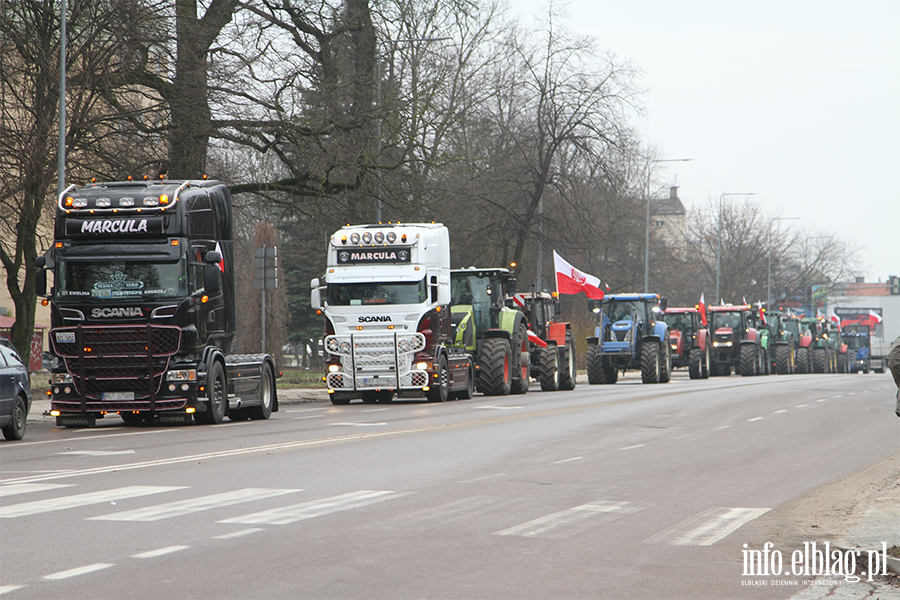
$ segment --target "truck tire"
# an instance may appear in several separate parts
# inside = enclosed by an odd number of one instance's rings
[[[588,382],[592,385],[605,383],[603,376],[602,364],[599,345],[589,344],[586,353],[586,368],[588,376]]]
[[[335,393],[330,393],[329,395],[331,403],[334,405],[349,405],[350,401],[350,398],[340,397],[336,397]]]
[[[667,383],[670,381],[672,369],[672,359],[666,343],[662,342],[661,341],[659,351],[660,359],[660,366],[659,383]]]
[[[517,338],[512,340],[512,344],[514,355],[518,350],[518,358],[511,383],[511,388],[510,393],[515,394],[523,394],[528,392],[530,385],[530,357],[528,347],[527,329],[524,323],[519,325]]]
[[[690,379],[700,379],[702,375],[702,363],[703,351],[699,348],[692,348],[689,353],[688,364],[689,375]]]
[[[15,399],[10,423],[2,429],[3,437],[7,440],[23,440],[27,424],[27,408],[25,400],[22,395],[18,395]]]
[[[779,344],[775,346],[775,354],[776,370],[777,374],[788,374],[790,369],[790,346],[786,344]]]
[[[542,348],[541,352],[540,373],[540,384],[543,391],[558,391],[560,386],[559,355],[556,346],[549,344],[546,348]]]
[[[758,360],[758,350],[756,346],[752,344],[745,344],[740,347],[740,362],[739,367],[741,376],[752,376],[757,374]]]
[[[207,375],[207,386],[208,400],[205,411],[194,413],[195,421],[200,424],[220,424],[224,419],[228,403],[227,396],[227,388],[224,371],[222,364],[218,361],[213,361],[211,366]]]
[[[246,409],[246,413],[251,420],[265,420],[270,418],[274,404],[275,392],[275,383],[274,374],[272,368],[268,363],[264,363],[261,382],[260,383],[260,398],[261,402],[260,406],[254,406]]]
[[[479,364],[477,386],[478,390],[486,395],[508,395],[511,387],[511,362],[510,357],[511,351],[509,340],[501,338],[487,338],[483,341],[479,359]]]
[[[642,383],[660,383],[660,366],[659,345],[651,342],[641,343],[640,359]]]
[[[825,348],[815,348],[813,351],[813,371],[816,373],[827,373],[827,352]]]
[[[561,353],[560,360],[560,366],[563,367],[560,376],[559,390],[574,390],[576,383],[576,351],[574,337],[571,331],[567,331],[565,350]]]
[[[451,395],[453,399],[470,399],[474,396],[475,388],[475,375],[473,366],[471,364],[467,367],[466,378],[466,387],[464,390],[455,392]]]
[[[797,352],[796,360],[797,358],[796,371],[799,373],[806,374],[811,372],[810,357],[810,349],[807,347],[800,347]]]
[[[448,362],[446,356],[442,354],[437,362],[436,377],[425,394],[428,402],[444,402],[448,399],[449,393],[449,380],[450,376]]]
[[[848,366],[847,353],[839,353],[837,357],[837,372],[841,374],[845,374],[849,372]]]

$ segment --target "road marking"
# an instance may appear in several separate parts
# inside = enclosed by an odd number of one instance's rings
[[[342,422],[338,423],[332,423],[332,425],[339,426],[365,427],[378,426],[385,426],[388,424],[385,422],[380,422],[376,423],[368,422]]]
[[[151,522],[233,505],[245,502],[260,500],[301,491],[300,489],[271,489],[247,488],[229,492],[211,495],[152,506],[100,516],[92,517],[88,520],[142,522]]]
[[[561,464],[574,461],[583,460],[583,456],[578,456],[570,458],[556,461],[555,461],[550,464]]]
[[[625,514],[633,513],[645,508],[628,502],[598,501],[582,505],[563,511],[544,516],[525,523],[496,532],[492,535],[506,536],[539,537],[558,539],[563,539],[587,530],[605,522],[614,520]]]
[[[378,412],[390,410],[391,409],[385,408],[376,408],[374,409],[367,409],[362,411],[362,412],[367,413]]]
[[[187,488],[183,486],[129,486],[125,487],[37,501],[23,503],[0,507],[0,518],[13,518],[38,514],[60,510],[97,504],[173,491]]]
[[[487,409],[502,410],[506,410],[521,409],[523,406],[508,406],[486,405],[481,406],[474,407],[477,409]]]
[[[795,408],[800,408],[807,407],[807,404],[800,404],[795,406],[797,407]]]
[[[649,538],[644,542],[654,544],[666,542],[672,545],[690,545],[709,546],[723,539],[747,523],[768,512],[770,508],[737,508],[713,507],[679,523]]]
[[[0,498],[20,494],[30,493],[68,487],[72,487],[72,484],[39,484],[19,483],[21,484],[0,485]]]
[[[71,432],[79,436],[86,433],[93,433],[92,428],[86,428],[82,429],[75,429]],[[116,426],[114,427],[110,427],[104,428],[104,431],[114,431],[123,429],[123,426]]]
[[[824,399],[819,399],[815,401],[818,403],[826,402],[828,400],[823,398]]]
[[[26,587],[25,585],[9,585],[5,586],[0,586],[0,595],[2,595]]]
[[[74,451],[58,452],[57,455],[73,455],[96,456],[105,456],[126,455],[135,454],[135,451],[133,450],[111,451],[92,450]]]
[[[97,563],[90,565],[68,570],[49,575],[42,577],[46,580],[61,580],[94,572],[114,566],[113,564],[105,563]]]
[[[857,394],[855,393],[857,392],[849,392],[848,396],[849,395],[852,396]]]
[[[500,510],[514,503],[519,502],[516,498],[510,499],[488,496],[473,496],[407,513],[405,512],[365,526],[369,529],[394,532],[401,531],[422,531],[448,525],[486,512],[490,510]]]
[[[787,411],[786,409],[783,409],[775,411],[774,412],[773,414],[777,414],[786,413]]]
[[[730,425],[726,425],[715,428],[715,431],[722,430],[729,428],[730,428]]]
[[[169,429],[158,429],[147,431],[134,432],[103,435],[96,435],[88,437],[74,438],[67,438],[48,440],[29,442],[23,442],[15,444],[15,447],[20,448],[25,446],[77,442],[99,439],[104,439],[116,437],[143,435],[149,435],[167,433],[173,433],[178,431],[178,429],[171,428]],[[97,430],[91,429],[85,430],[94,432]]]
[[[837,395],[833,396],[833,398],[841,398],[844,396],[842,395]]]
[[[752,422],[761,420],[764,418],[762,417],[756,417],[754,418],[748,419],[748,422]]]
[[[308,415],[306,416],[292,417],[293,420],[303,420],[308,419],[323,418],[327,415]]]
[[[618,449],[620,450],[627,450],[639,448],[645,446],[645,444],[638,444],[636,445],[620,448]]]
[[[132,558],[144,559],[157,557],[183,550],[189,548],[189,546],[181,545],[171,546],[133,555]]]
[[[252,534],[258,532],[265,530],[261,528],[248,528],[246,529],[240,530],[226,534],[221,535],[212,537],[215,539],[231,539],[241,537]]]
[[[311,412],[324,410],[328,410],[332,407],[319,407],[315,408],[298,409],[290,410],[286,410],[285,413],[294,413]]]
[[[282,525],[326,515],[340,511],[357,508],[392,499],[398,498],[408,494],[390,491],[372,491],[364,490],[322,499],[268,510],[216,522],[221,523],[260,524]]]

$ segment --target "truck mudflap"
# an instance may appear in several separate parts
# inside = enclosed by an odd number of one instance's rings
[[[414,368],[413,359],[417,353],[425,349],[426,339],[422,333],[404,333],[389,332],[377,333],[334,335],[326,336],[324,344],[327,352],[341,358],[341,370],[329,372],[326,377],[326,384],[330,390],[339,391],[355,390],[414,389],[421,389],[429,385],[430,378],[428,369]]]

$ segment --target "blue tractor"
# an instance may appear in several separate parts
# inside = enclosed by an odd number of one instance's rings
[[[640,370],[643,383],[667,383],[670,379],[672,366],[667,344],[669,337],[668,327],[662,317],[666,307],[666,299],[656,294],[617,294],[606,296],[602,301],[592,301],[592,309],[599,317],[594,337],[587,338],[588,347],[586,360],[589,384],[611,384],[616,383],[619,371]]]

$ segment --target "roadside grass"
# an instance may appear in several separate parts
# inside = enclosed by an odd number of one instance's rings
[[[318,369],[307,369],[287,367],[283,369],[281,377],[276,380],[278,388],[284,389],[301,387],[326,389],[326,386],[322,379],[324,372]]]

